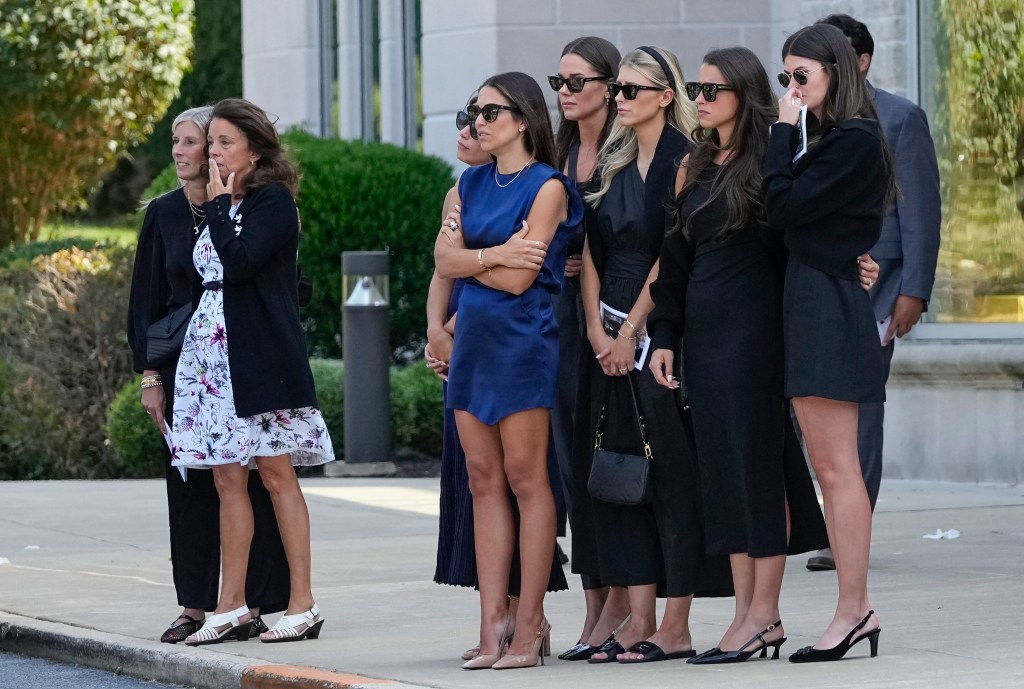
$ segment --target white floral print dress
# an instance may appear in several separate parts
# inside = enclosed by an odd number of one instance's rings
[[[309,466],[323,464],[335,459],[331,439],[319,410],[314,407],[274,411],[242,418],[236,415],[228,361],[228,334],[225,326],[223,293],[221,289],[206,289],[189,324],[176,372],[173,422],[171,430],[172,465],[182,467],[197,468],[236,462],[248,466],[252,457],[290,454],[293,466]],[[223,281],[223,267],[206,226],[197,242],[193,254],[194,263],[205,283]],[[236,206],[230,210],[237,234],[241,231],[241,216],[235,216]]]

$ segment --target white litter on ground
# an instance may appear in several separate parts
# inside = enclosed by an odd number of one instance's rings
[[[961,534],[957,529],[951,529],[944,531],[938,528],[934,534],[924,534],[922,538],[933,540],[950,540],[959,538]]]
[[[0,566],[4,565],[8,565],[10,564],[10,560],[8,558],[0,557]]]
[[[29,546],[25,546],[24,550],[40,550],[40,546],[36,545],[27,545]]]

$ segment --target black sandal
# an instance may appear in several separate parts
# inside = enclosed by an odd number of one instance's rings
[[[616,662],[619,654],[625,652],[625,648],[617,641],[616,637],[613,633],[602,645],[594,650],[592,655],[599,653],[605,653],[607,657],[600,659],[591,657],[586,661],[591,664],[599,664]]]
[[[181,614],[172,623],[172,625],[161,635],[160,642],[174,644],[184,641],[187,637],[199,631],[204,623],[204,619],[197,620],[186,614]],[[174,624],[180,620],[186,620],[181,625]]]

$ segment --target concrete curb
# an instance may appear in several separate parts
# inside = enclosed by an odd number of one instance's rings
[[[301,666],[272,665],[260,660],[228,655],[200,648],[182,647],[0,612],[0,651],[41,658],[103,670],[113,673],[200,689],[423,689],[415,685],[351,674],[338,673]]]

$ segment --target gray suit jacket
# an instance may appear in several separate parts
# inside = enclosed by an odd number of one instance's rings
[[[938,166],[926,115],[922,109],[908,100],[867,84],[874,95],[880,121],[894,158],[896,179],[900,189],[894,208],[884,218],[880,238],[869,253],[880,265],[879,283],[870,291],[876,319],[881,320],[890,315],[898,295],[909,295],[929,301],[933,285],[940,239],[941,209]]]

